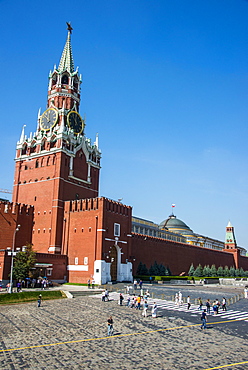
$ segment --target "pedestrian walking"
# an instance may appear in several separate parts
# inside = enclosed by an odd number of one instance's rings
[[[213,304],[213,309],[214,315],[217,315],[218,311],[218,308],[216,304],[216,301],[214,301]]]
[[[244,298],[248,299],[248,286],[245,286],[244,291]]]
[[[210,314],[210,308],[211,306],[209,298],[206,302],[207,314]]]
[[[130,296],[128,296],[126,306],[129,307],[130,307],[130,303],[131,299]]]
[[[147,289],[144,296],[145,299],[148,299],[150,296],[149,290]]]
[[[95,283],[94,279],[93,278],[91,283],[92,289],[94,289]]]
[[[122,294],[123,293],[120,293],[119,302],[120,302],[120,306],[122,306],[122,301],[123,303],[124,298]]]
[[[41,305],[41,300],[42,296],[40,293],[38,297],[38,300],[37,304],[38,302],[38,307],[42,306]]]
[[[107,289],[105,289],[105,301],[109,301],[109,293]]]
[[[199,307],[197,308],[200,310],[202,310],[203,302],[202,304],[202,299],[200,298],[198,298]]]
[[[157,318],[157,305],[155,301],[152,308],[152,316],[153,318]]]
[[[187,301],[187,309],[189,310],[191,306],[190,300],[190,296],[188,294]]]
[[[140,310],[141,306],[141,297],[140,294],[137,298],[136,303],[137,301],[137,305],[136,308]]]
[[[133,287],[135,291],[137,288],[137,280],[135,279],[133,283]]]
[[[178,294],[179,305],[181,305],[183,302],[182,294],[180,290]]]
[[[217,310],[217,315],[219,312],[220,303],[218,299],[216,299],[216,302],[215,302]]]
[[[134,296],[131,301],[131,308],[134,308],[135,306],[136,300],[135,296]]]
[[[222,302],[222,309],[223,311],[227,311],[226,304],[226,299],[227,298],[223,297]]]
[[[147,301],[145,301],[143,307],[143,309],[142,316],[147,317],[148,304]]]
[[[113,320],[111,315],[107,321],[108,329],[108,336],[113,335]]]
[[[201,319],[202,323],[201,325],[201,329],[206,329],[207,316],[206,311],[205,309],[204,309],[201,315]]]
[[[179,297],[177,292],[175,295],[175,302],[176,306],[179,306]]]
[[[90,279],[88,279],[87,286],[88,284],[88,289],[90,289]]]
[[[102,293],[102,302],[105,302],[105,290],[103,290]]]
[[[140,291],[142,289],[143,281],[141,279],[139,282]]]

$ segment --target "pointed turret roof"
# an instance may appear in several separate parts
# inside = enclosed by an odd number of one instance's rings
[[[58,69],[59,72],[62,72],[66,70],[70,73],[73,73],[74,71],[74,63],[72,53],[71,40],[71,36],[72,28],[70,25],[70,23],[67,23],[68,27],[68,33],[66,43],[64,47],[62,55],[60,61]]]

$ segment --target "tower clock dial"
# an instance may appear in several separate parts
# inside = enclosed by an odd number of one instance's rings
[[[56,123],[58,118],[58,113],[55,109],[51,108],[48,108],[42,115],[40,121],[40,128],[43,130],[47,131],[51,129]]]
[[[84,122],[80,115],[75,111],[71,111],[68,115],[67,118],[67,122],[70,128],[73,129],[74,133],[79,134],[83,131],[84,127]]]

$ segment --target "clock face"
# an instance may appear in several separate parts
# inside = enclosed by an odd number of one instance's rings
[[[55,109],[51,108],[48,108],[42,115],[40,121],[40,128],[43,130],[47,131],[51,129],[56,123],[58,118],[58,113]]]
[[[84,122],[80,115],[75,111],[71,111],[68,115],[67,117],[67,121],[70,128],[73,129],[74,133],[79,134],[83,131],[84,127]]]

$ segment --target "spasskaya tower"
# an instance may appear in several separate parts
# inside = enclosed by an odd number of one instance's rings
[[[81,77],[78,72],[78,68],[74,69],[74,64],[71,45],[71,38],[72,26],[68,23],[68,34],[58,68],[54,68],[49,74],[49,80],[47,104],[47,108],[41,115],[39,111],[36,131],[27,138],[24,125],[16,149],[14,186],[12,202],[17,203],[23,203],[34,205],[35,209],[33,230],[33,243],[36,251],[46,253],[61,253],[61,248],[63,235],[64,209],[64,202],[68,200],[76,200],[86,198],[93,198],[98,197],[100,164],[101,153],[98,147],[98,134],[92,146],[90,139],[85,137],[85,120],[79,115]]]

